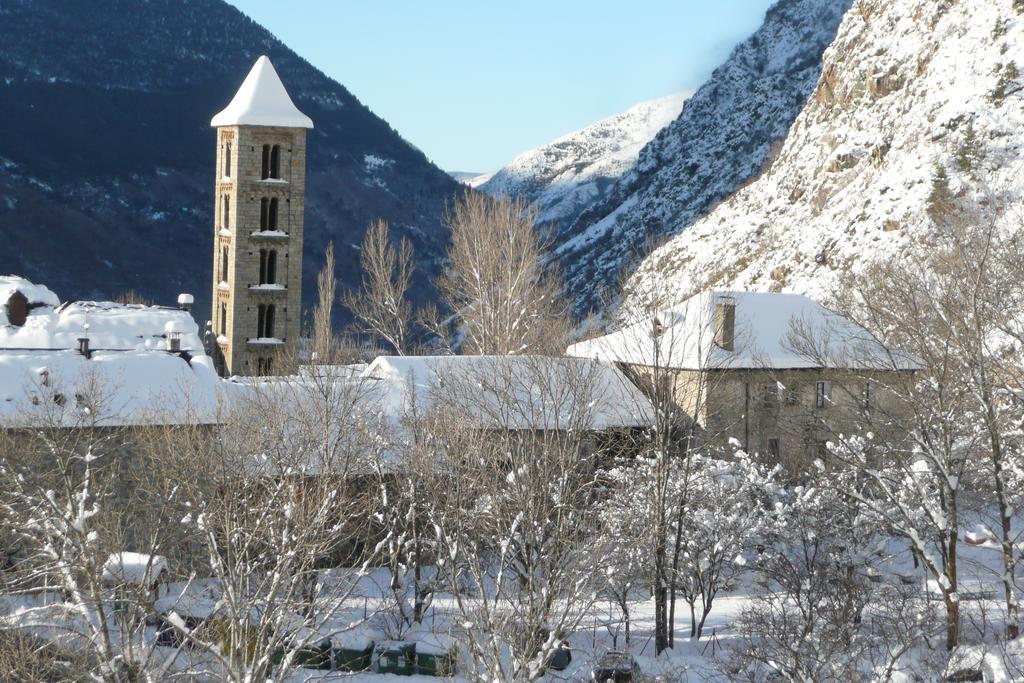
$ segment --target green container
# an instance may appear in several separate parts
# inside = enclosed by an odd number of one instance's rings
[[[331,644],[328,638],[319,643],[307,646],[297,651],[293,659],[293,665],[307,669],[330,670],[332,665]],[[284,659],[285,651],[279,648],[274,654],[273,659],[275,665],[279,665]]]
[[[354,672],[366,671],[371,668],[373,655],[374,643],[371,642],[365,649],[357,649],[341,648],[336,650],[334,656],[334,662],[335,670],[341,671]]]
[[[454,652],[449,652],[442,654],[431,654],[416,652],[416,670],[418,674],[422,675],[438,677],[446,677],[455,675],[456,671],[456,656]]]
[[[415,673],[416,647],[415,642],[391,642],[377,645],[378,673],[390,673],[400,675],[411,675]]]

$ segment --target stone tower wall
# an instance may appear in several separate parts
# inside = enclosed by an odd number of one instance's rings
[[[227,126],[218,128],[215,205],[212,319],[225,374],[229,375],[288,374],[295,372],[301,321],[301,288],[306,142],[306,129],[260,126]],[[274,342],[256,341],[259,304],[275,306]],[[280,145],[280,179],[262,179],[263,145]],[[260,249],[277,251],[275,285],[260,285]],[[278,230],[271,234],[261,226],[261,201],[278,198]],[[222,251],[226,246],[228,253],[227,274],[222,272]],[[229,173],[224,172],[229,142],[231,146]],[[222,318],[222,303],[227,315]],[[228,208],[225,222],[225,201]]]

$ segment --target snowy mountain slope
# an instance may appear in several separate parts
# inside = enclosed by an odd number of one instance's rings
[[[614,181],[633,166],[642,147],[650,141],[658,131],[677,117],[689,93],[679,93],[653,100],[642,102],[621,113],[601,120],[587,127],[568,134],[540,147],[520,154],[507,165],[486,179],[474,179],[471,185],[490,195],[520,196],[537,205],[540,223],[558,228],[568,226],[581,212],[604,196]]]
[[[948,174],[950,190],[963,201],[996,201],[1006,207],[1010,228],[1020,230],[1021,180],[1024,176],[1024,82],[1019,75],[1024,64],[1024,7],[1013,0],[860,0],[844,19],[834,43],[825,53],[823,74],[814,94],[794,124],[771,170],[647,258],[627,286],[634,296],[650,294],[655,287],[675,299],[711,285],[815,293],[827,288],[841,271],[896,256],[913,240],[925,240],[937,230],[927,211],[937,164]],[[965,169],[964,149],[982,160]]]
[[[738,47],[685,104],[679,117],[661,131],[641,152],[636,166],[621,178],[603,200],[582,214],[566,232],[557,252],[578,312],[585,312],[599,303],[603,290],[617,284],[622,271],[634,262],[650,240],[659,241],[676,234],[761,171],[774,144],[783,138],[814,87],[820,73],[821,55],[832,39],[850,0],[779,0],[766,14],[762,27]]]
[[[449,175],[458,182],[475,188],[490,178],[494,174],[474,172],[449,171]]]

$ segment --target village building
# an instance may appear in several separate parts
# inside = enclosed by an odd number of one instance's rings
[[[306,130],[313,128],[312,120],[297,109],[268,58],[261,55],[227,107],[210,121],[217,130],[217,151],[215,188],[212,323],[215,346],[211,351],[221,376],[288,374],[296,372],[301,318],[301,290],[305,188]]]
[[[861,327],[802,295],[711,290],[617,331],[569,346],[567,355],[615,363],[656,401],[666,398],[691,421],[701,443],[723,447],[733,444],[796,472],[817,458],[828,460],[828,442],[871,426],[877,435],[899,431],[900,407],[893,388],[917,369],[917,363],[907,355],[883,346]]]
[[[49,288],[16,276],[0,276],[0,450],[4,466],[15,467],[48,461],[55,452],[80,466],[99,458],[120,503],[137,499],[138,483],[147,479],[146,458],[140,457],[140,447],[154,430],[164,433],[184,427],[212,433],[219,421],[228,383],[219,378],[201,340],[198,327],[190,312],[192,296],[181,295],[178,308],[96,301],[61,301]],[[0,520],[0,569],[16,566],[22,553],[17,534],[6,533]],[[125,516],[124,542],[131,544],[137,533],[144,537],[146,532],[139,515]],[[60,477],[57,468],[39,475]]]
[[[653,425],[653,408],[649,400],[616,365],[580,358],[556,358],[537,356],[448,356],[381,356],[366,364],[339,366],[305,365],[293,376],[231,379],[232,406],[264,414],[272,406],[276,419],[288,424],[286,438],[299,445],[314,438],[328,441],[364,463],[375,458],[371,468],[350,460],[343,467],[350,474],[401,466],[419,427],[447,431],[516,433],[522,435],[563,432],[578,435],[588,454],[624,440],[640,443],[631,437]],[[309,449],[310,461],[287,461],[287,466],[311,472],[321,469],[323,449]]]

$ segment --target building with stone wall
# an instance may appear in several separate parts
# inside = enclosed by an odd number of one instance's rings
[[[661,396],[696,423],[696,431],[703,443],[723,447],[731,443],[796,472],[815,459],[828,460],[828,442],[868,429],[878,438],[903,438],[906,423],[898,396],[900,384],[912,376],[918,365],[906,355],[883,347],[863,329],[802,295],[721,291],[715,290],[698,295],[677,307],[604,336],[574,344],[566,353],[617,363],[657,403]]]

